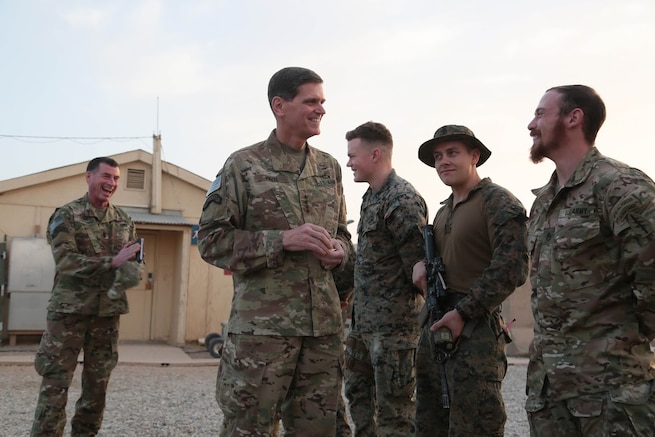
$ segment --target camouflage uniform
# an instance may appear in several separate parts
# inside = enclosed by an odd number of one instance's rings
[[[141,268],[137,263],[129,262],[115,270],[115,279],[107,294],[111,299],[118,299],[126,296],[127,289],[134,287],[140,283],[141,275]]]
[[[233,273],[234,293],[228,327],[228,337],[223,349],[217,384],[217,401],[225,416],[221,435],[269,436],[281,409],[285,432],[319,436],[335,436],[336,413],[342,378],[343,348],[340,298],[331,271],[323,269],[318,259],[309,252],[283,251],[282,232],[309,222],[321,226],[340,242],[346,253],[343,265],[353,261],[354,251],[346,224],[346,210],[339,163],[328,154],[306,145],[305,167],[276,139],[274,130],[267,140],[233,153],[228,159],[208,192],[200,219],[199,250],[203,259],[209,263],[229,270]]]
[[[655,338],[655,244],[653,240],[655,221],[655,185],[644,173],[602,155],[592,147],[564,187],[558,188],[556,173],[547,185],[537,190],[529,224],[529,246],[532,258],[532,307],[535,323],[527,380],[527,409],[533,436],[610,436],[655,436],[655,358],[648,343]]]
[[[520,285],[526,280],[528,266],[526,217],[524,207],[510,192],[485,178],[472,189],[467,198],[453,207],[453,195],[449,197],[437,213],[434,221],[435,245],[445,264],[445,278],[452,306],[444,310],[456,308],[466,321],[464,329],[457,342],[455,350],[446,362],[446,377],[449,391],[450,409],[442,409],[441,366],[432,358],[428,323],[422,330],[417,357],[417,436],[503,436],[506,415],[500,387],[507,368],[500,304]]]
[[[111,266],[112,258],[128,243],[136,239],[134,223],[124,211],[111,205],[105,210],[93,207],[87,195],[55,210],[49,221],[47,237],[52,249],[56,267],[56,273],[51,297],[47,310],[47,326],[35,357],[35,369],[43,377],[32,430],[32,436],[62,436],[66,420],[65,409],[68,391],[76,366],[79,353],[84,349],[84,366],[82,374],[82,393],[75,407],[75,414],[72,420],[72,436],[95,436],[101,425],[104,409],[107,384],[112,370],[117,364],[118,356],[117,349],[119,316],[129,311],[126,296],[116,300],[109,299],[107,292],[114,282],[115,271]],[[140,276],[141,271],[137,263],[131,262],[135,268],[131,270]]]
[[[351,428],[350,428],[348,416],[346,411],[346,407],[345,400],[342,393],[338,398],[337,413],[336,412],[337,419],[336,432],[335,437],[352,437],[353,433]]]
[[[344,341],[350,331],[350,327],[346,325],[347,320],[351,317],[353,289],[354,285],[354,262],[345,265],[344,269],[334,273],[335,283],[343,300],[342,309],[342,319],[344,323],[344,330],[343,335]],[[343,385],[341,389],[342,394],[339,398],[337,413],[337,424],[336,437],[352,437],[353,433],[349,423],[349,418],[346,407],[344,388]]]
[[[412,284],[412,266],[424,257],[422,230],[427,220],[427,208],[424,200],[412,185],[392,171],[383,186],[376,191],[369,187],[363,198],[359,222],[353,307],[352,330],[346,341],[346,363],[345,388],[356,436],[412,436],[415,431],[415,406],[414,393],[416,385],[415,358],[419,331],[417,317],[424,302],[419,289]]]

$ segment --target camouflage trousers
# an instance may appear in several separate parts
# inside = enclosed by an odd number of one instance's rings
[[[338,401],[337,418],[337,422],[336,437],[352,437],[352,431],[348,422],[348,419],[346,411],[345,401],[341,394]]]
[[[441,364],[436,362],[432,351],[431,338],[427,325],[422,329],[417,354],[417,437],[472,437],[476,436],[495,437],[503,437],[506,414],[501,391],[501,384],[507,369],[507,359],[505,353],[505,343],[499,323],[495,316],[468,321],[458,341],[455,350],[445,362],[445,371],[450,408],[443,408],[441,375],[443,370]]]
[[[81,394],[75,405],[75,412],[71,422],[71,436],[95,436],[100,429],[104,412],[107,386],[111,373],[118,361],[117,345],[118,341],[119,315],[106,317],[48,312],[46,330],[43,335],[34,362],[37,373],[43,377],[41,385],[32,428],[30,436],[63,436],[66,419],[66,407],[69,387],[72,381],[80,351],[84,351]]]
[[[352,431],[349,424],[344,400],[342,395],[338,400],[338,405],[336,414],[337,418],[336,432],[335,437],[352,437]],[[282,424],[281,419],[276,425],[270,437],[279,437],[287,434],[283,432]]]
[[[415,432],[415,401],[414,396],[416,385],[415,358],[418,339],[417,334],[403,335],[384,333],[355,333],[351,332],[346,341],[346,368],[344,378],[346,398],[349,402],[349,409],[355,428],[355,436],[396,436],[400,437],[413,436]]]
[[[547,381],[541,396],[530,396],[526,403],[531,437],[557,437],[561,436],[574,437],[608,437],[612,436],[631,437],[655,437],[655,381],[650,381],[639,384],[621,387],[613,390],[559,401],[551,400]]]
[[[217,377],[216,398],[224,417],[220,435],[226,437],[231,436],[268,437],[274,435],[281,417],[286,436],[317,436],[334,437],[336,432],[337,412],[342,381],[343,353],[343,342],[339,334],[320,337],[299,337],[259,336],[240,334],[229,334],[223,348]]]

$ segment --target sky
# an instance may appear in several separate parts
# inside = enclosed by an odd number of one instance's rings
[[[325,110],[320,135],[310,139],[309,144],[332,154],[341,163],[349,218],[356,222],[367,183],[355,183],[347,163],[345,132],[371,119],[386,125],[394,136],[394,169],[417,188],[428,203],[430,218],[450,192],[433,169],[418,161],[417,148],[445,124],[466,124],[492,152],[490,160],[479,168],[479,174],[511,190],[529,210],[534,197],[530,190],[545,184],[555,167],[549,160],[535,165],[528,158],[531,140],[527,126],[543,93],[552,86],[579,83],[594,87],[606,103],[608,115],[595,144],[601,152],[655,175],[655,145],[650,128],[655,124],[655,1],[649,0],[495,0],[333,0],[322,2],[299,0],[111,0],[0,0],[0,181],[141,148],[152,153],[152,134],[162,135],[162,159],[212,181],[231,152],[265,139],[276,124],[265,96],[271,74],[288,65],[311,68],[324,78]]]

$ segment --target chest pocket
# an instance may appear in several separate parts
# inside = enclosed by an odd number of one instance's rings
[[[90,256],[111,255],[117,254],[129,241],[129,228],[127,223],[121,220],[113,221],[109,223],[99,223],[94,220],[90,220],[85,224],[86,233],[78,234],[77,241],[78,247],[82,253],[85,253]]]
[[[358,228],[358,234],[363,235],[370,234],[375,232],[377,228],[377,221],[375,220],[360,220]]]
[[[85,231],[76,233],[76,243],[80,252],[85,254],[88,256],[97,256],[106,252],[106,246],[105,241],[108,241],[111,236],[102,230],[98,224],[98,222],[94,217],[89,219],[82,219],[83,224],[82,229]]]
[[[361,265],[365,264],[370,265],[375,265],[379,260],[383,253],[375,250],[375,246],[380,239],[379,234],[381,230],[379,205],[375,204],[369,204],[362,212],[358,225],[358,254],[367,253],[369,255],[365,258],[359,255],[357,257],[357,264]]]
[[[361,236],[367,236],[369,237],[375,233],[378,228],[378,223],[381,219],[380,214],[381,216],[380,208],[378,204],[373,203],[366,206],[361,215],[358,225],[357,233]]]
[[[554,273],[566,277],[568,288],[573,290],[596,285],[606,280],[611,273],[613,261],[610,254],[605,247],[605,238],[603,234],[601,224],[597,217],[590,217],[578,217],[566,221],[556,228],[553,243]]]
[[[338,224],[339,206],[339,199],[336,187],[336,180],[328,174],[320,174],[306,179],[309,188],[306,191],[310,205],[308,208],[319,218],[319,222],[322,220],[324,226],[332,236],[336,236],[336,225]]]

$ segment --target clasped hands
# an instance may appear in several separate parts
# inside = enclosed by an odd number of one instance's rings
[[[331,237],[327,230],[320,226],[310,223],[306,223],[302,225],[287,231],[283,231],[283,249],[289,251],[311,251],[320,262],[322,267],[327,270],[331,270],[340,265],[343,260],[345,253],[343,248],[339,241]]]

